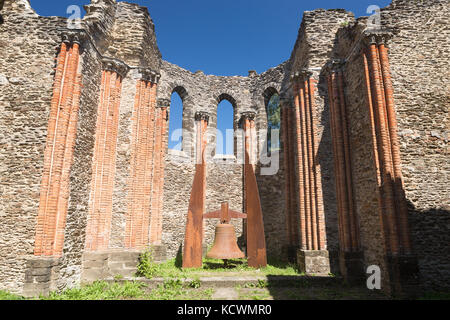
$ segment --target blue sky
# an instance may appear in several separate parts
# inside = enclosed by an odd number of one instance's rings
[[[255,70],[260,73],[289,59],[296,40],[303,13],[305,11],[317,9],[343,8],[353,12],[358,17],[366,14],[367,9],[370,5],[387,6],[391,0],[317,0],[313,1],[295,0],[149,0],[129,1],[149,8],[150,15],[155,22],[158,44],[164,59],[194,72],[200,69],[207,74],[230,76],[237,75],[247,76],[249,70]],[[70,5],[84,5],[91,2],[88,0],[31,0],[32,7],[42,16],[70,16],[65,12]],[[172,124],[180,121],[181,102],[175,97],[171,118]],[[219,122],[219,130],[232,126],[232,116]],[[225,109],[230,107],[228,102],[223,102]]]

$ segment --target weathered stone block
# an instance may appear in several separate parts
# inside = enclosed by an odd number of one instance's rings
[[[329,252],[324,250],[316,251],[298,250],[297,262],[299,267],[300,271],[306,274],[324,274],[328,275],[330,273]]]

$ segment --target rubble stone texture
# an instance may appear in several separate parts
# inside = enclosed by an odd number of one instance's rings
[[[381,26],[373,30],[368,17],[356,19],[352,13],[341,9],[305,11],[290,60],[261,74],[250,72],[248,76],[224,77],[189,71],[163,60],[156,42],[155,27],[147,9],[134,4],[109,0],[93,0],[86,7],[87,14],[76,26],[65,18],[37,16],[27,0],[4,0],[0,23],[0,289],[28,295],[73,287],[81,283],[121,273],[128,276],[144,246],[155,246],[158,259],[175,258],[182,250],[186,220],[195,169],[195,113],[204,111],[211,116],[208,126],[206,212],[216,211],[225,200],[231,209],[242,213],[245,209],[243,167],[238,151],[234,157],[215,155],[217,105],[226,99],[233,104],[236,150],[242,149],[243,139],[239,121],[245,112],[255,112],[257,134],[261,139],[258,155],[263,151],[265,134],[268,124],[266,106],[273,93],[280,93],[282,111],[291,128],[281,128],[282,150],[271,155],[280,168],[272,175],[262,175],[268,164],[262,155],[256,171],[263,213],[268,258],[299,259],[300,267],[308,271],[341,273],[348,277],[345,268],[352,269],[345,257],[358,257],[362,274],[371,265],[381,266],[383,291],[393,294],[402,290],[404,269],[391,261],[401,261],[403,256],[392,258],[383,218],[384,188],[380,185],[369,104],[363,52],[367,45],[367,34],[386,33],[397,128],[392,127],[389,143],[397,129],[403,184],[408,210],[408,223],[413,251],[404,259],[417,262],[419,283],[423,290],[448,290],[450,282],[450,249],[449,136],[450,31],[448,25],[450,6],[448,0],[394,1],[381,11]],[[301,181],[302,121],[295,120],[295,82],[305,73],[314,90],[307,97],[312,107],[310,137],[315,144],[310,154],[316,180],[315,199],[324,208],[310,211],[323,213],[323,219],[315,215],[311,220],[324,243],[318,251],[301,251],[302,232],[300,205],[305,183]],[[343,211],[337,194],[344,191],[337,167],[339,142],[335,137],[329,103],[335,98],[328,85],[329,66],[332,61],[341,63],[342,93],[347,118],[349,161],[345,167],[351,174],[351,197],[357,224],[346,235],[342,223]],[[65,34],[70,33],[79,36],[80,52],[78,66],[81,92],[63,106],[77,118],[76,127],[58,130],[54,142],[48,134],[55,98],[58,81],[58,61]],[[175,91],[183,100],[183,151],[168,150],[170,100]],[[49,211],[40,203],[48,165],[57,173],[50,184],[50,196],[57,200],[58,210]],[[359,252],[346,252],[341,238],[358,234]],[[205,245],[212,245],[217,220],[205,220]],[[240,246],[245,247],[245,221],[234,220]],[[37,250],[40,231],[57,250]],[[104,85],[104,74],[114,74],[120,82]],[[49,157],[48,145],[53,143],[63,151]],[[51,165],[60,162],[64,165],[61,173]],[[140,82],[153,89],[141,91]],[[100,191],[99,204],[91,203]],[[393,225],[400,228],[402,221],[396,220]]]

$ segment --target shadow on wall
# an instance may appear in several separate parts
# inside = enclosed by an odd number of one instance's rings
[[[263,215],[264,227],[266,240],[267,254],[269,258],[278,259],[287,259],[284,255],[283,248],[286,244],[286,231],[285,197],[283,192],[284,188],[284,170],[280,169],[277,174],[265,176],[257,173],[257,180],[260,196]],[[258,165],[257,172],[261,173],[261,167]]]
[[[0,11],[3,9],[4,4],[4,0],[0,0]],[[5,23],[4,22],[4,20],[0,12],[0,25],[1,24]]]
[[[450,288],[450,208],[434,208],[427,210],[419,210],[408,200],[409,218],[413,248],[418,258],[421,280],[425,290],[449,292]]]

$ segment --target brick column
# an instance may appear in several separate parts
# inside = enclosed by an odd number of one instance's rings
[[[160,100],[156,112],[156,131],[155,135],[154,162],[153,187],[152,206],[150,230],[150,243],[154,245],[161,245],[162,241],[162,218],[163,206],[164,184],[165,158],[168,146],[165,142],[165,138],[167,129],[167,122],[169,118],[168,109],[170,105],[170,101]]]
[[[330,120],[333,145],[336,191],[338,202],[339,236],[340,236],[340,269],[346,280],[351,283],[360,283],[364,279],[363,260],[363,255],[360,244],[359,223],[355,209],[353,193],[353,186],[350,137],[344,88],[343,62],[337,60],[329,64],[327,72],[328,93],[330,112]]]
[[[418,281],[418,262],[411,248],[408,218],[408,213],[402,175],[399,142],[397,132],[397,124],[388,53],[385,42],[392,36],[386,32],[375,33],[365,32],[362,51],[367,88],[367,101],[371,118],[373,142],[378,185],[380,190],[379,194],[380,214],[384,232],[386,257],[389,269],[391,288],[392,293],[396,295],[405,295],[416,292]]]
[[[119,110],[121,97],[122,81],[128,71],[128,66],[117,60],[107,58],[103,58],[102,63],[102,79],[100,96],[97,114],[96,134],[93,161],[93,174],[86,233],[86,241],[85,245],[86,251],[102,251],[108,249],[110,237],[112,213],[112,200],[116,168],[116,155],[117,139],[119,123]]]
[[[205,154],[207,142],[206,133],[209,122],[210,115],[205,112],[198,112],[195,114],[196,128],[196,134],[195,163],[196,171],[193,184],[187,217],[185,239],[183,251],[183,268],[202,268],[203,237],[203,216],[205,212],[206,192],[206,163]]]
[[[79,65],[80,57],[80,46],[85,34],[78,31],[70,31],[63,33],[63,42],[58,56],[53,89],[53,97],[51,102],[46,145],[44,156],[44,167],[41,185],[39,209],[36,229],[35,248],[34,252],[36,256],[62,256],[70,187],[69,185],[71,168],[73,163],[73,156],[77,131],[79,107],[81,91],[81,74]]]
[[[161,135],[162,125],[161,116],[156,104],[157,84],[160,77],[157,73],[147,69],[140,69],[141,78],[137,82],[133,117],[130,176],[128,190],[128,211],[125,229],[125,248],[143,250],[150,244],[157,244],[161,233],[159,230],[161,226],[158,218],[160,214],[160,181],[161,177],[160,158],[162,147]],[[153,218],[153,227],[150,226]]]
[[[307,212],[306,205],[306,197],[305,190],[306,186],[305,177],[305,161],[303,149],[303,146],[307,144],[303,142],[304,132],[304,127],[301,115],[305,104],[304,95],[304,88],[298,81],[294,81],[294,88],[295,128],[295,138],[297,153],[297,162],[298,183],[299,209],[298,213],[301,238],[300,243],[300,250],[308,250],[308,231],[306,221],[307,221],[306,212]]]
[[[297,261],[301,270],[306,273],[323,274],[328,274],[330,271],[329,256],[326,246],[325,220],[324,215],[320,165],[317,158],[318,146],[316,135],[317,126],[315,106],[315,96],[317,80],[314,78],[312,73],[306,70],[302,70],[301,72],[297,72],[293,78],[296,136],[296,146],[298,150],[297,169],[296,171],[299,189],[299,209],[297,214],[300,219],[301,233],[301,248],[298,252],[297,257]]]

